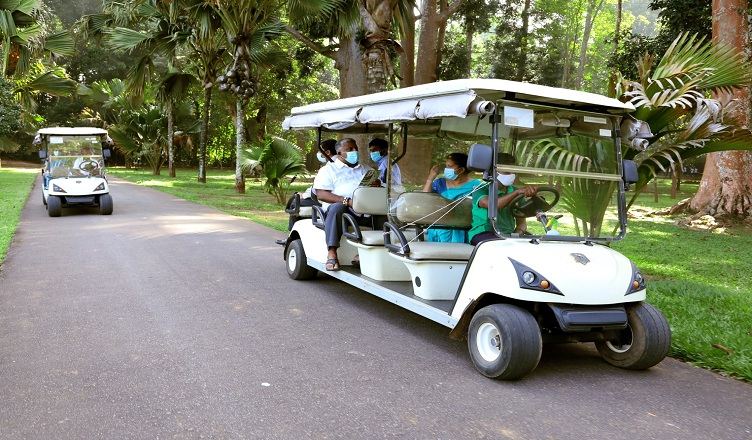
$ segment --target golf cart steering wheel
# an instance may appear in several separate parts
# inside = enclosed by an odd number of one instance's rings
[[[528,198],[521,194],[519,195],[511,201],[511,212],[516,217],[535,217],[537,213],[549,211],[552,208],[558,203],[560,196],[559,190],[551,186],[538,186],[536,196]],[[541,193],[548,193],[553,195],[553,201],[549,202]]]
[[[78,166],[79,169],[86,172],[89,172],[99,167],[99,163],[95,160],[91,159],[85,159],[81,161],[81,162]]]

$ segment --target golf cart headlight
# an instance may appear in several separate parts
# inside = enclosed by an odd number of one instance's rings
[[[518,280],[518,284],[521,289],[533,290],[563,296],[564,294],[550,281],[540,273],[533,269],[509,257],[509,259],[517,275]]]
[[[64,193],[67,191],[65,191],[61,188],[55,184],[53,184],[53,191],[56,192],[60,192]]]
[[[522,275],[522,279],[525,284],[532,285],[535,281],[536,277],[534,273],[530,271],[525,271]]]
[[[93,190],[96,191],[101,191],[105,189],[105,185],[104,182],[102,182]]]
[[[646,282],[644,277],[636,266],[632,262],[632,280],[628,289],[626,295],[640,291],[644,290],[646,287]]]

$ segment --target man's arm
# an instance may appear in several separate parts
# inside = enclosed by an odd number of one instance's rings
[[[315,189],[318,200],[323,202],[330,203],[344,202],[345,197],[337,195],[333,193],[329,190],[321,189]]]

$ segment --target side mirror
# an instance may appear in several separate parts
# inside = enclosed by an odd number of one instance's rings
[[[623,160],[623,179],[627,185],[633,184],[638,182],[639,178],[638,167],[635,161],[629,160]]]
[[[46,150],[39,150],[38,153],[40,159],[43,160],[47,158],[47,154]]]
[[[467,168],[472,171],[476,171],[481,172],[489,170],[493,165],[493,150],[491,146],[482,144],[473,144],[470,148],[468,154]]]
[[[103,156],[105,159],[109,159],[111,156],[111,151],[108,147],[107,149],[103,149]]]

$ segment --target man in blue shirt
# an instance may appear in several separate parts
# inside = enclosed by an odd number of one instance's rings
[[[388,152],[388,143],[385,139],[375,138],[369,142],[369,150],[371,159],[377,166],[379,173],[379,179],[385,187],[386,183],[386,172],[389,161]],[[398,189],[402,187],[400,168],[396,164],[392,166],[392,189]]]

